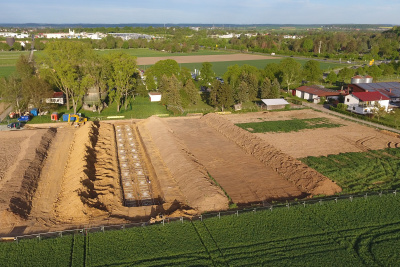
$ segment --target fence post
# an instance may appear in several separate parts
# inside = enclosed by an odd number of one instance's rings
[[[367,194],[369,193],[366,193],[364,197],[366,200],[367,198]]]
[[[336,204],[338,202],[338,198],[336,196],[335,200]]]
[[[290,207],[290,204],[288,203],[287,202],[286,206],[289,210]]]
[[[382,197],[382,190],[379,194],[380,197]]]
[[[272,213],[273,207],[273,206],[270,206],[270,210]]]
[[[322,205],[322,200],[319,200],[319,204]]]
[[[164,226],[165,225],[164,218],[162,221],[162,225]]]
[[[394,192],[394,195],[397,195],[397,190],[394,190],[393,194]]]
[[[180,220],[182,224],[183,222],[183,217],[180,217]]]
[[[101,229],[103,232],[104,234],[105,230],[104,232],[104,226],[102,226]]]
[[[256,208],[255,209],[254,207],[253,212],[256,212]]]
[[[236,214],[238,217],[238,211],[237,209]]]
[[[352,203],[353,198],[351,195],[349,198]]]
[[[304,200],[303,202],[303,206],[305,207],[306,206],[306,202]]]
[[[220,219],[220,211],[218,214],[218,218]]]
[[[203,218],[201,214],[200,219],[202,222],[203,220]]]

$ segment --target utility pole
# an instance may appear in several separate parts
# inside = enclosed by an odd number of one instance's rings
[[[319,41],[319,46],[318,53],[320,54],[321,49],[322,41]]]

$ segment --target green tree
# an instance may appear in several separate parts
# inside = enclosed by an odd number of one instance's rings
[[[302,46],[303,50],[306,52],[310,52],[313,48],[314,45],[312,40],[307,38],[305,39],[304,40]]]
[[[201,68],[199,77],[201,86],[210,87],[215,79],[216,76],[215,73],[212,68],[212,64],[208,62],[203,62]]]
[[[239,77],[241,73],[241,69],[238,64],[233,65],[229,66],[227,70],[223,76],[224,82],[229,83],[232,89],[235,89],[239,84]]]
[[[53,84],[59,88],[66,96],[68,111],[70,107],[70,100],[72,100],[73,109],[75,114],[77,110],[78,101],[81,100],[91,85],[90,78],[86,76],[85,69],[87,66],[85,60],[93,51],[88,44],[76,41],[57,41],[48,43],[44,52],[44,56],[40,64],[41,75],[49,80]]]
[[[187,95],[191,104],[196,105],[200,100],[199,91],[194,84],[192,79],[188,79],[183,88]]]
[[[237,102],[241,104],[249,100],[249,88],[248,84],[244,81],[240,81],[242,82],[236,88],[234,91],[234,98]]]
[[[350,83],[351,78],[354,76],[355,71],[352,69],[346,67],[341,69],[340,69],[337,76],[338,77],[338,81],[349,83]]]
[[[292,58],[285,58],[280,62],[281,75],[280,77],[283,85],[287,87],[287,92],[289,92],[290,87],[295,85],[299,82],[301,75],[301,64]]]
[[[378,80],[381,76],[383,72],[382,69],[380,69],[377,65],[373,65],[368,68],[367,73],[371,76],[376,80]]]
[[[260,91],[259,95],[261,99],[265,99],[270,97],[269,96],[271,89],[271,82],[269,78],[267,77],[266,76],[260,87]]]
[[[211,87],[210,96],[210,104],[216,107],[221,108],[222,112],[224,109],[229,107],[233,105],[234,104],[233,93],[231,88],[229,84],[227,83],[222,84],[222,83],[217,80],[215,80],[212,85]]]
[[[111,71],[109,82],[109,87],[117,104],[117,111],[119,112],[122,101],[124,102],[124,106],[125,110],[126,110],[131,98],[133,98],[133,94],[134,88],[136,84],[136,80],[139,76],[136,63],[136,58],[129,55],[121,52],[109,54],[109,59]]]
[[[304,77],[307,81],[312,82],[312,83],[317,82],[321,79],[323,72],[320,67],[320,65],[319,61],[313,60],[309,60],[311,61],[307,61],[303,68],[303,73]]]
[[[280,76],[280,65],[279,65],[276,63],[268,63],[264,69],[264,75],[270,79],[271,81]]]
[[[278,98],[280,95],[280,86],[279,82],[277,78],[276,77],[272,83],[271,89],[268,96],[270,98]]]
[[[172,75],[175,75],[175,77],[179,77],[180,70],[179,65],[175,60],[168,59],[164,60],[161,60],[146,70],[146,85],[147,83],[147,78],[151,78],[149,80],[150,83],[153,76],[154,78],[155,83],[157,86],[157,83],[162,80],[161,79],[164,75],[168,77],[172,77]],[[148,85],[147,85],[149,90],[152,90],[156,88],[152,88],[152,84]]]
[[[53,93],[53,90],[52,90],[50,85],[44,80],[40,78],[35,76],[31,76],[31,77],[24,79],[21,84],[22,88],[23,96],[26,99],[25,102],[29,102],[31,104],[40,111],[46,106],[45,99],[48,98],[52,97]]]
[[[21,81],[19,78],[14,75],[12,75],[8,77],[3,77],[0,81],[0,94],[5,102],[10,103],[19,113],[27,107],[29,99],[26,97],[24,97],[24,92]]]
[[[20,42],[16,42],[12,45],[11,49],[15,51],[22,51],[23,49],[23,47]]]
[[[378,101],[376,101],[374,105],[374,109],[373,107],[372,112],[375,118],[376,116],[379,122],[380,120],[380,118],[385,116],[386,114],[387,116],[387,111],[385,107],[385,106],[380,105]]]
[[[333,71],[331,71],[326,78],[326,81],[331,84],[332,84],[336,83],[337,79],[337,74]]]

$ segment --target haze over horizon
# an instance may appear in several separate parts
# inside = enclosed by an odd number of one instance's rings
[[[229,0],[212,1],[208,0],[187,2],[182,0],[160,0],[138,1],[117,0],[113,1],[97,0],[80,1],[74,0],[59,2],[47,0],[32,1],[22,0],[15,0],[7,2],[0,3],[1,16],[0,23],[14,23],[18,24],[31,23],[58,24],[127,24],[140,23],[205,24],[395,24],[400,24],[400,2],[393,0],[359,0],[349,1],[339,0],[335,1],[317,0],[257,0],[247,1]]]

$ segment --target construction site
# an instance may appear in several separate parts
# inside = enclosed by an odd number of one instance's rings
[[[396,142],[397,137],[386,135],[374,129],[332,117],[331,120],[340,120],[348,129],[335,134],[331,129],[305,130],[301,133],[281,133],[253,134],[236,126],[235,123],[259,120],[275,120],[323,116],[319,113],[310,110],[286,112],[263,112],[240,115],[226,115],[208,114],[203,116],[164,118],[154,116],[144,120],[109,121],[103,122],[87,122],[79,127],[73,127],[67,123],[59,123],[48,125],[35,125],[27,129],[0,132],[0,235],[18,235],[99,225],[156,220],[161,216],[194,216],[205,212],[227,210],[232,203],[241,206],[312,197],[316,195],[332,195],[342,190],[338,185],[321,174],[300,162],[297,158],[309,155],[336,153],[368,147],[368,143],[384,148],[390,142]],[[338,139],[349,144],[354,141],[353,145],[322,146],[325,150],[320,152],[321,144],[329,134],[336,143]],[[304,146],[308,141],[304,136],[315,135],[317,153],[311,145]],[[292,146],[286,145],[289,138]]]

